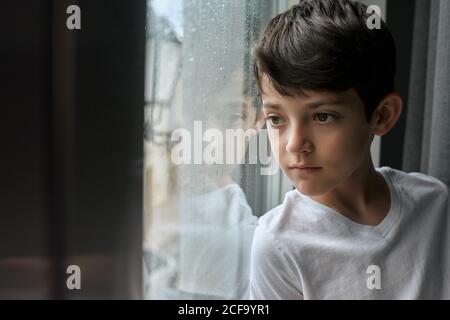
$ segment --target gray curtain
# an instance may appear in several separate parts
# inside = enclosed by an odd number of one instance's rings
[[[436,177],[450,186],[450,63],[450,0],[418,0],[416,3],[412,52],[412,59],[409,98],[409,104],[407,110],[407,120],[403,158],[403,170],[409,172],[415,171],[425,173]]]

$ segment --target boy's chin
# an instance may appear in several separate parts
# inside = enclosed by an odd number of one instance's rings
[[[312,197],[322,196],[328,192],[328,189],[320,187],[319,185],[314,185],[302,183],[296,183],[295,186],[298,191],[307,196]]]

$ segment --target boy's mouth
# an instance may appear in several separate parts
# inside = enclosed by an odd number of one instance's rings
[[[320,170],[323,167],[320,167],[308,165],[295,164],[288,167],[289,169],[297,171],[305,174],[314,173]]]

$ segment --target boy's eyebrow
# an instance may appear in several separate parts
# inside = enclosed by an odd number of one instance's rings
[[[333,100],[322,100],[310,102],[305,104],[305,107],[312,109],[318,108],[319,106],[324,105],[340,105],[344,104],[345,100],[343,99],[335,99]],[[268,103],[263,103],[262,107],[265,108],[278,109],[282,109],[281,105],[280,104],[267,102]]]

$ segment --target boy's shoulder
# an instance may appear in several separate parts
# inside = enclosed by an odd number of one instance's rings
[[[281,204],[274,208],[273,208],[261,216],[258,220],[258,226],[262,226],[268,229],[276,224],[279,224],[282,217],[285,212],[285,205],[286,197],[285,195],[285,200]]]
[[[324,207],[305,196],[294,189],[286,193],[283,202],[263,215],[258,220],[258,226],[273,235],[278,235],[293,229],[307,233],[314,232],[316,228],[324,229],[331,226],[324,211]],[[381,173],[401,196],[396,198],[402,201],[407,201],[411,200],[415,203],[434,198],[449,199],[449,191],[447,185],[433,176],[418,172],[406,172],[385,166],[375,169]]]
[[[433,176],[419,172],[407,172],[385,166],[376,169],[386,178],[389,179],[393,183],[399,188],[400,188],[402,193],[412,193],[416,199],[420,196],[428,195],[432,193],[437,193],[448,196],[449,192],[447,185],[437,178]]]
[[[289,237],[295,235],[295,236],[306,235],[313,231],[317,227],[317,223],[321,218],[321,212],[322,208],[318,207],[309,199],[294,189],[289,191],[285,194],[283,202],[263,215],[258,220],[258,228],[264,230],[273,236]]]

